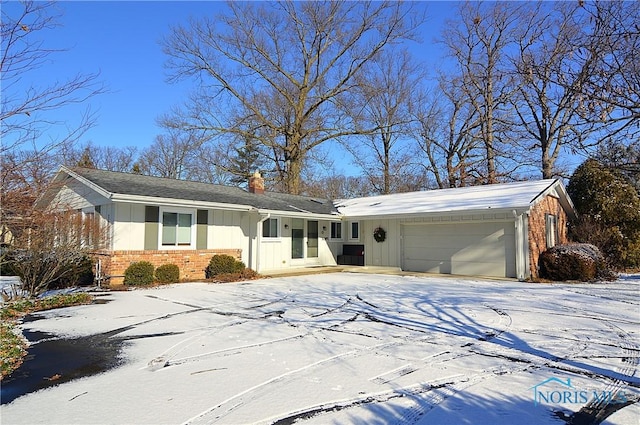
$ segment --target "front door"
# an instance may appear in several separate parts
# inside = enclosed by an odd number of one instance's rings
[[[303,219],[295,218],[291,220],[291,256],[292,260],[317,259],[319,254],[318,235],[318,221],[306,221]],[[299,265],[305,264],[305,261],[301,261]],[[306,235],[305,232],[305,222],[306,224]]]

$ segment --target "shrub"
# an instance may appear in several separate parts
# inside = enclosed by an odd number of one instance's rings
[[[245,269],[239,272],[229,273],[225,273],[219,274],[215,276],[216,281],[221,282],[234,282],[247,280],[251,280],[260,278],[259,274],[253,270],[249,268],[245,268]]]
[[[229,255],[223,254],[218,255],[214,255],[211,259],[209,264],[205,270],[205,277],[209,279],[224,273],[239,273],[243,271],[246,267],[244,263],[240,261]]]
[[[150,262],[144,261],[136,262],[130,264],[125,271],[124,276],[124,285],[132,285],[147,286],[152,284],[154,279],[154,266]]]
[[[14,268],[12,266],[12,260],[11,253],[9,249],[1,245],[0,250],[0,276],[11,276],[16,275]]]
[[[575,171],[570,180],[567,191],[574,203],[579,215],[578,219],[572,221],[570,229],[570,237],[577,242],[593,244],[598,247],[611,267],[621,270],[627,268],[636,268],[640,262],[640,252],[637,248],[640,243],[640,197],[634,186],[622,175],[617,170],[606,167],[595,160],[589,159],[579,166]]]
[[[589,244],[571,244],[567,245],[557,245],[545,251],[539,257],[540,277],[555,281],[566,281],[570,280],[587,281],[592,281],[598,279],[610,279],[614,278],[613,274],[608,270],[603,256],[600,251],[596,246]]]
[[[88,286],[93,284],[95,277],[93,269],[93,263],[90,257],[85,256],[75,263],[65,264],[64,269],[61,273],[62,277],[53,282],[49,285],[48,289],[55,289],[66,288],[76,286]]]
[[[155,277],[157,282],[162,283],[174,283],[179,282],[180,277],[179,268],[176,264],[165,264],[158,267],[155,271]]]
[[[77,285],[81,280],[90,285],[93,280],[93,271],[90,258],[84,252],[68,250],[54,246],[47,250],[13,249],[5,255],[3,260],[8,262],[14,275],[19,276],[21,280],[20,290],[31,296],[36,296],[50,289],[55,289]]]

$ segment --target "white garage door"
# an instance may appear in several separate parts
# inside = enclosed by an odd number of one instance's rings
[[[510,277],[516,277],[515,262],[515,227],[513,222],[488,222],[480,223],[433,224],[425,225],[403,225],[403,269],[409,271],[418,271],[436,273],[483,276]]]

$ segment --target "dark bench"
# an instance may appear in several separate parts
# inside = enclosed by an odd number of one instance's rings
[[[351,265],[364,266],[364,245],[351,245],[345,244],[342,248],[342,254],[337,256],[337,261],[338,265]]]

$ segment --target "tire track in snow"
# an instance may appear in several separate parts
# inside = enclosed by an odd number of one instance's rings
[[[309,370],[316,367],[323,366],[330,362],[349,356],[356,354],[359,350],[352,350],[347,352],[341,353],[315,362],[273,377],[256,385],[238,393],[194,416],[183,423],[183,425],[187,425],[208,424],[213,423],[244,403],[245,403],[244,396],[275,383],[280,382],[298,373]],[[215,411],[222,409],[227,405],[227,409],[219,413]]]
[[[598,425],[613,413],[627,406],[639,401],[637,397],[632,400],[627,400],[623,403],[617,403],[619,395],[624,392],[624,386],[630,382],[630,378],[635,377],[640,360],[640,347],[632,341],[632,336],[623,329],[611,322],[605,321],[604,323],[622,340],[619,347],[622,351],[621,363],[624,365],[615,367],[615,371],[628,378],[626,382],[623,379],[613,378],[605,388],[604,393],[613,395],[609,398],[603,397],[600,399],[593,399],[579,410],[570,416],[570,423],[575,425],[580,424]]]
[[[301,374],[321,366],[326,368],[329,363],[349,357],[356,358],[365,354],[393,346],[400,346],[415,342],[415,338],[409,342],[407,337],[402,340],[394,341],[355,349],[309,364],[295,370],[284,373],[245,390],[221,402],[188,420],[184,424],[195,425],[203,423],[214,423],[241,407],[245,407],[251,402],[268,393],[272,393],[274,384],[283,384],[299,378]],[[308,415],[313,411],[341,410],[351,405],[357,405],[388,400],[406,395],[400,394],[395,390],[385,391],[382,398],[366,395],[351,399],[324,403],[300,410],[277,420],[286,420],[289,416]],[[369,380],[381,384],[387,383],[413,372],[434,365],[427,358],[422,359],[420,366],[408,365],[402,368],[384,372]],[[461,389],[463,384],[457,383],[458,387],[452,387],[447,389],[445,385],[429,383],[416,384],[422,389],[413,395],[430,391],[436,387],[441,389],[440,393],[430,396],[428,403],[431,409],[440,402]],[[363,317],[373,322],[377,322],[406,329],[412,332],[425,333],[424,329],[416,328],[416,324],[400,320],[398,324],[392,320],[383,320],[376,318],[371,310],[378,308],[373,304],[365,301],[360,296],[356,298],[366,305]],[[483,336],[477,335],[475,339],[486,342],[500,335],[512,325],[512,319],[507,313],[489,306],[483,306],[497,313],[499,326]],[[432,357],[438,357],[438,365],[454,359],[467,355],[463,352],[446,352],[438,353]],[[419,406],[411,413],[417,417],[424,415],[424,409]],[[483,380],[482,376],[493,372],[484,372],[478,376],[477,381]],[[474,384],[465,379],[464,387]],[[522,369],[521,364],[512,368],[513,370]],[[347,301],[340,306],[345,307],[351,303]],[[506,373],[504,367],[500,367],[502,374]],[[456,334],[448,334],[442,338],[446,338]],[[318,333],[325,329],[317,328]],[[333,313],[339,309],[332,309]],[[435,344],[432,340],[428,344]],[[343,323],[352,322],[348,320]]]

